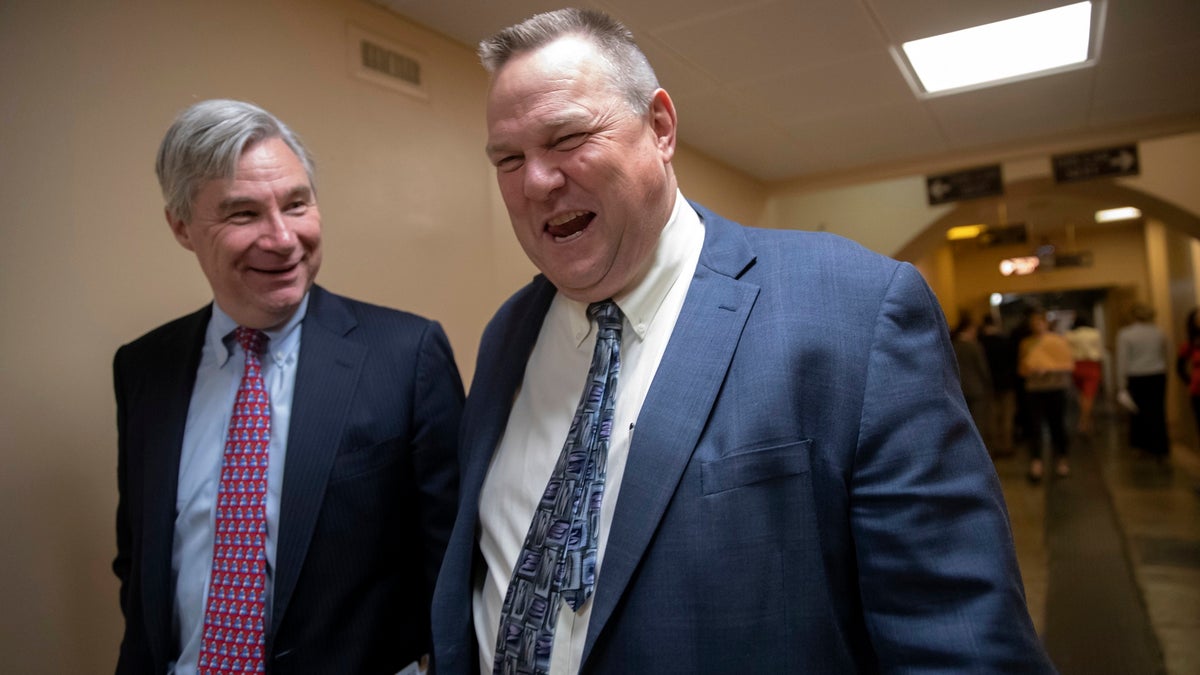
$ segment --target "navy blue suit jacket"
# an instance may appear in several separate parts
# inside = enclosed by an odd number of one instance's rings
[[[303,325],[281,502],[271,622],[267,636],[268,673],[393,673],[430,649],[428,617],[433,585],[454,517],[458,479],[455,449],[463,397],[462,384],[446,337],[438,324],[420,317],[343,298],[313,286]],[[180,452],[188,408],[212,305],[153,331],[118,350],[114,362],[119,437],[117,555],[113,567],[121,583],[120,598],[126,624],[117,673],[163,673],[180,648],[172,636],[171,563]]]
[[[678,321],[638,418],[597,584],[581,669],[585,673],[656,673],[1046,672],[1051,670],[1029,619],[998,479],[962,399],[944,319],[935,298],[914,268],[830,235],[744,228],[697,206],[706,230],[703,250]],[[477,672],[478,653],[471,620],[471,589],[477,573],[478,494],[555,288],[540,276],[504,304],[485,331],[463,421],[461,505],[433,602],[435,661],[439,675]]]

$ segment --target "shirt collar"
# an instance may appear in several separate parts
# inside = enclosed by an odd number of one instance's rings
[[[277,329],[264,331],[268,338],[266,352],[269,358],[279,363],[285,361],[295,350],[298,345],[299,333],[298,329],[306,314],[310,294],[306,293],[293,315],[283,326]],[[206,333],[206,344],[215,356],[218,368],[223,367],[232,354],[232,334],[238,326],[237,322],[224,311],[214,299],[212,306],[212,313]]]
[[[626,321],[640,340],[644,340],[659,309],[668,293],[681,276],[688,261],[694,259],[695,250],[703,246],[704,226],[696,212],[677,189],[673,210],[661,233],[648,272],[637,285],[614,298]],[[579,347],[591,332],[591,321],[587,314],[587,304],[559,296],[567,303],[571,333]]]

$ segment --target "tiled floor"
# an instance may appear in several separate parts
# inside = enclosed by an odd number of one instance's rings
[[[1184,675],[1200,674],[1200,490],[1200,458],[1195,449],[1176,444],[1167,463],[1159,464],[1132,451],[1125,444],[1119,420],[1103,420],[1091,442],[1105,491],[1098,497],[1111,499],[1123,551],[1130,564],[1135,588],[1158,643],[1166,673]],[[1058,596],[1049,592],[1051,562],[1047,537],[1047,493],[1053,482],[1032,485],[1025,479],[1026,457],[1022,454],[995,460],[1007,501],[1031,615],[1040,633],[1046,628],[1047,598]],[[1112,623],[1117,617],[1082,614],[1074,620],[1096,622],[1094,635],[1102,633],[1101,627]],[[1071,675],[1070,666],[1059,665],[1064,675]],[[1106,588],[1095,588],[1093,593],[1106,593]]]

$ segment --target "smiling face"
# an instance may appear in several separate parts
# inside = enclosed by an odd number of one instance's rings
[[[193,199],[191,223],[166,216],[178,243],[195,253],[219,306],[242,326],[264,330],[280,326],[290,318],[313,283],[321,262],[320,216],[309,177],[295,153],[279,138],[271,138],[249,145],[241,155],[233,179],[212,179],[202,185]]]
[[[497,169],[498,183],[517,237],[528,257],[564,295],[577,301],[592,302],[612,297],[629,288],[644,273],[675,202],[676,182],[670,162],[675,148],[675,111],[666,91],[657,90],[646,114],[635,113],[614,85],[596,48],[587,40],[568,36],[529,52],[516,54],[495,74],[488,98],[488,156]]]

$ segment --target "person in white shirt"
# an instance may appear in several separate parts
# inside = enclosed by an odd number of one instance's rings
[[[1117,380],[1123,389],[1119,396],[1132,401],[1135,408],[1130,417],[1129,440],[1131,446],[1147,453],[1158,461],[1165,461],[1169,451],[1165,411],[1166,375],[1171,359],[1171,353],[1165,333],[1153,323],[1155,312],[1150,306],[1138,301],[1130,309],[1131,323],[1118,331],[1116,342]]]
[[[1071,329],[1065,336],[1071,347],[1075,365],[1073,376],[1073,381],[1077,394],[1079,409],[1077,428],[1080,434],[1090,434],[1093,426],[1093,410],[1095,400],[1103,374],[1103,358],[1104,350],[1100,333],[1087,317],[1081,315],[1076,317]]]

